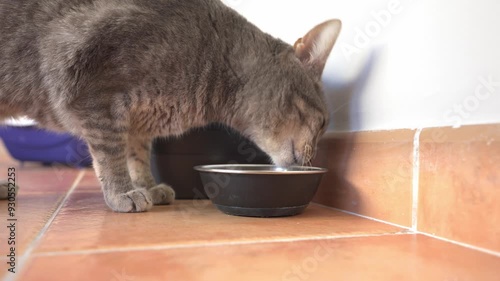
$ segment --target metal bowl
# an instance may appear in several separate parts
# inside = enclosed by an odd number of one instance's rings
[[[207,165],[194,167],[200,174],[202,183],[205,191],[212,202],[218,209],[227,214],[240,216],[261,217],[276,217],[297,215],[304,211],[316,193],[322,177],[328,171],[322,168],[297,166],[287,167],[282,167],[271,165],[237,165]]]

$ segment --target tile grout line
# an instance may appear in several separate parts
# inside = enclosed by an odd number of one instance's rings
[[[37,235],[34,240],[30,243],[25,252],[19,259],[19,265],[18,270],[16,275],[20,274],[26,262],[29,258],[31,254],[36,247],[43,236],[45,234],[57,215],[68,200],[69,196],[71,195],[78,185],[82,179],[85,173],[85,170],[81,170],[75,179],[69,190],[67,192],[63,199],[57,207],[49,219],[44,226]],[[18,278],[14,275],[5,278],[4,281],[12,281]]]
[[[414,230],[410,227],[405,226],[390,222],[372,217],[345,210],[320,204],[316,203],[312,203],[318,205],[319,205],[325,208],[331,209],[344,213],[367,219],[385,224],[393,226],[398,227],[411,232],[407,232],[410,234],[415,234]]]
[[[419,175],[420,169],[420,136],[423,128],[418,128],[414,136],[413,145],[413,162],[412,169],[413,167],[412,180],[412,224],[411,229],[417,232],[418,222],[418,217],[419,195],[419,181],[420,173]]]
[[[418,234],[423,235],[428,237],[446,242],[460,246],[473,250],[498,257],[500,257],[500,252],[498,252],[484,248],[453,240],[438,236],[428,233],[417,231],[416,234]]]
[[[273,240],[252,240],[230,241],[226,241],[210,243],[197,243],[173,245],[154,246],[136,247],[125,247],[102,249],[79,250],[75,251],[47,252],[34,254],[34,256],[39,257],[62,256],[74,255],[119,253],[128,252],[151,251],[171,250],[213,247],[226,246],[253,245],[276,243],[303,242],[311,241],[332,240],[343,239],[358,238],[375,237],[388,236],[411,235],[415,233],[403,232],[394,232],[392,233],[361,234],[345,235],[329,235],[293,238],[285,238]]]
[[[326,206],[316,203],[313,203],[321,206],[339,211],[345,213],[356,216],[371,220],[390,225],[402,228],[408,230],[405,234],[414,234],[427,236],[435,239],[450,243],[467,248],[473,250],[498,257],[500,257],[500,252],[498,252],[484,248],[457,241],[452,240],[442,237],[412,229],[412,228],[400,225],[386,221],[367,216],[348,211],[332,207]]]

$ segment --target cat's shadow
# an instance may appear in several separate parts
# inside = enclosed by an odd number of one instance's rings
[[[379,52],[377,50],[373,50],[368,57],[364,66],[355,78],[350,81],[342,83],[324,79],[324,87],[326,99],[330,113],[330,124],[329,129],[318,145],[318,153],[313,164],[323,167],[327,167],[329,171],[324,177],[315,199],[318,203],[357,213],[363,213],[363,203],[356,185],[351,182],[350,178],[356,170],[354,166],[354,156],[356,141],[356,134],[351,132],[357,130],[362,127],[361,123],[363,119],[361,107],[365,90],[377,60]]]
[[[370,79],[381,52],[381,49],[373,49],[369,54],[365,62],[358,73],[350,80],[344,81],[340,81],[332,79],[327,76],[323,77],[323,83],[326,101],[330,115],[330,122],[328,132],[349,131],[355,131],[363,128],[363,107],[364,95],[366,92],[366,87]]]

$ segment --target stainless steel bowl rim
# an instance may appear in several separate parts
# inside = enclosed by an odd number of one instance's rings
[[[218,164],[214,165],[205,165],[195,166],[194,169],[201,172],[219,173],[230,174],[250,174],[263,175],[261,174],[270,175],[292,175],[315,174],[322,174],[327,172],[328,170],[324,168],[304,166],[298,166],[282,167],[274,165],[256,164]]]

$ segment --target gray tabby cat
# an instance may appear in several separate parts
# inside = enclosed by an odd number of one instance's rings
[[[320,81],[324,66],[341,28],[340,20],[327,21],[313,29],[293,46],[262,32],[240,15],[217,0],[0,0],[0,119],[27,115],[45,128],[69,132],[84,139],[90,147],[94,168],[101,182],[106,203],[113,210],[119,212],[143,212],[158,204],[169,204],[175,199],[174,190],[166,184],[156,184],[150,172],[149,159],[152,138],[160,136],[178,136],[193,128],[217,122],[234,128],[253,141],[279,165],[291,165],[310,161],[318,139],[324,133],[328,118]]]

